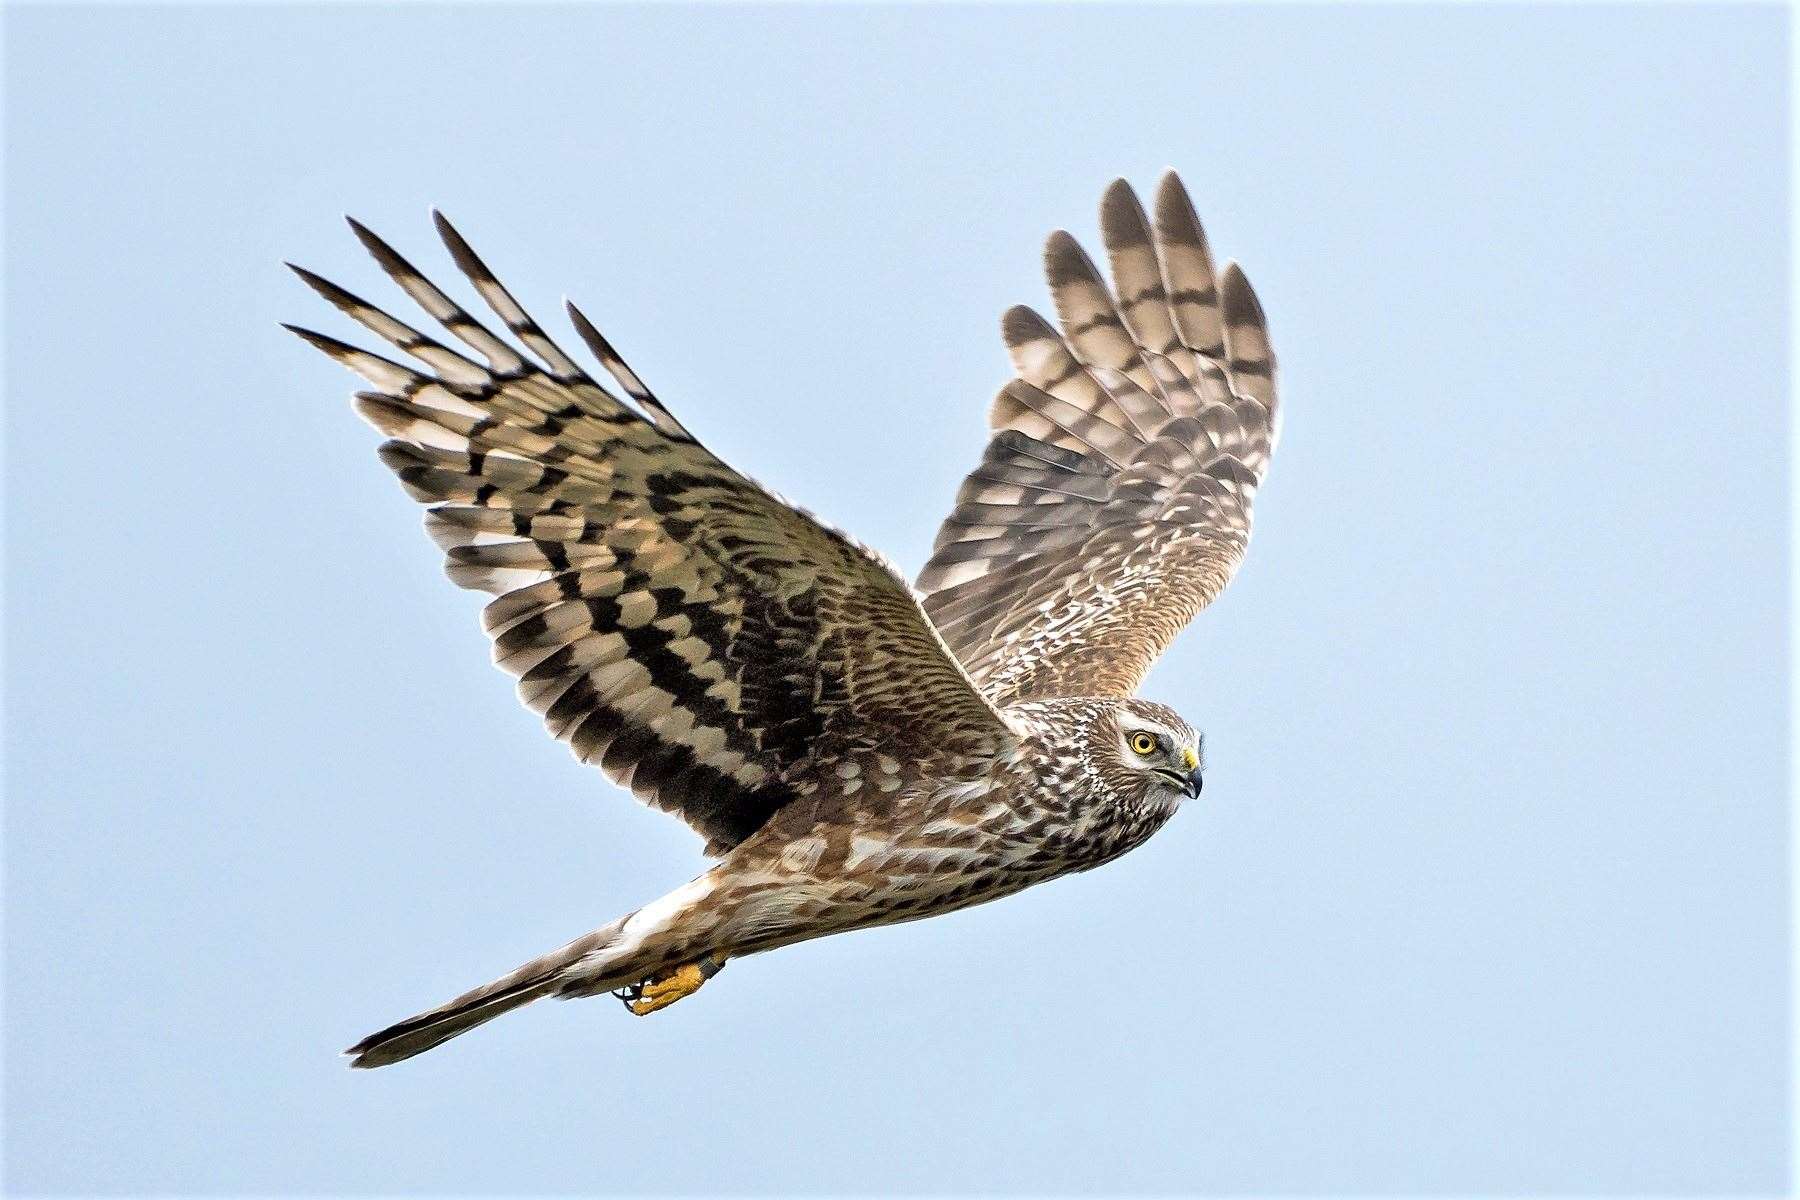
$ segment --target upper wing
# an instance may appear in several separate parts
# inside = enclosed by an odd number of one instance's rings
[[[995,433],[981,464],[964,483],[919,581],[928,615],[986,696],[997,705],[1055,695],[1129,696],[1169,641],[1229,582],[1249,542],[1252,494],[1264,475],[1277,434],[1274,364],[1261,307],[1235,263],[1216,277],[1205,237],[1180,180],[1170,172],[1159,187],[1154,235],[1135,194],[1122,179],[1108,189],[1101,208],[1102,228],[1113,271],[1117,299],[1072,236],[1058,230],[1046,246],[1047,274],[1062,324],[1061,335],[1028,307],[1008,311],[1002,327],[1018,376],[1000,393],[989,417]]]
[[[431,504],[426,529],[446,551],[448,575],[458,584],[498,595],[483,613],[498,665],[518,677],[521,696],[576,753],[648,803],[681,816],[719,853],[749,836],[796,793],[819,754],[834,762],[878,752],[904,760],[926,751],[993,745],[1005,728],[938,638],[904,580],[873,553],[779,499],[708,452],[670,415],[572,305],[570,318],[635,409],[597,384],[544,333],[439,215],[437,228],[461,270],[537,362],[485,328],[364,227],[351,225],[386,272],[431,316],[486,361],[479,364],[300,267],[294,269],[329,302],[429,368],[422,372],[308,330],[294,331],[377,386],[356,398],[358,412],[389,437],[379,453],[414,498]]]

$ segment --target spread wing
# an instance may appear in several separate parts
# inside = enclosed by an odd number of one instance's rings
[[[1134,192],[1120,179],[1105,194],[1100,216],[1116,290],[1111,290],[1071,235],[1058,230],[1046,244],[1047,275],[1063,328],[1060,334],[1028,307],[1008,311],[1002,327],[1018,376],[1001,391],[989,416],[995,433],[979,466],[966,479],[919,581],[926,609],[947,643],[994,704],[1066,695],[1129,696],[1173,637],[1225,587],[1244,555],[1251,529],[1251,504],[1277,438],[1275,366],[1260,305],[1235,263],[1216,275],[1203,231],[1179,178],[1170,172],[1158,188],[1154,233]]]
[[[904,761],[926,751],[991,746],[1005,728],[936,635],[904,580],[873,553],[776,497],[711,454],[665,409],[572,305],[575,326],[631,404],[597,384],[542,331],[440,215],[437,227],[457,264],[531,357],[484,327],[364,227],[351,225],[386,272],[422,309],[481,358],[478,362],[299,267],[300,276],[339,309],[422,364],[419,370],[305,329],[295,332],[375,385],[355,399],[359,413],[390,438],[379,453],[414,498],[431,505],[426,528],[445,551],[451,580],[498,596],[483,612],[497,664],[518,678],[521,697],[577,755],[650,804],[682,817],[719,853],[754,833],[815,772],[876,751]]]

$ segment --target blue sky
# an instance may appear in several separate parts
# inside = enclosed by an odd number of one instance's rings
[[[1786,15],[1779,7],[408,7],[17,7],[6,13],[7,458],[6,1185],[15,1192],[1774,1192],[1786,1183]],[[1115,174],[1149,187],[1165,165],[1182,169],[1220,256],[1241,259],[1265,302],[1282,364],[1287,423],[1242,575],[1164,660],[1146,688],[1206,731],[1207,793],[1145,849],[1103,870],[949,918],[829,940],[746,961],[670,1013],[634,1022],[610,1002],[536,1006],[396,1070],[350,1073],[337,1049],[655,896],[700,869],[697,840],[570,759],[487,663],[473,596],[456,591],[346,401],[353,380],[275,327],[282,319],[348,331],[277,265],[288,258],[400,306],[337,218],[349,211],[447,279],[425,213],[439,204],[540,318],[574,296],[687,424],[732,462],[916,569],[982,438],[984,408],[1007,374],[996,318],[1012,302],[1047,303],[1037,264],[1043,233],[1065,224],[1093,246],[1095,203]]]

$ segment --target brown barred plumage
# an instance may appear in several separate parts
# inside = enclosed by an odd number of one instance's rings
[[[308,271],[299,275],[348,316],[437,370],[429,376],[310,331],[295,331],[384,390],[358,394],[357,411],[390,438],[380,455],[413,497],[434,505],[426,520],[456,584],[497,595],[483,615],[497,664],[518,678],[521,697],[577,755],[653,805],[683,817],[720,853],[743,840],[789,799],[806,763],[830,746],[879,746],[903,756],[998,722],[944,649],[905,584],[882,560],[736,473],[697,444],[613,355],[615,373],[629,379],[643,416],[601,388],[553,343],[439,215],[439,230],[479,292],[544,365],[510,352],[374,235],[356,227],[383,267],[411,294],[429,296],[451,329],[489,360],[484,369]],[[884,656],[910,663],[906,687],[894,687]]]
[[[1248,545],[1251,503],[1276,439],[1274,365],[1260,305],[1234,263],[1215,284],[1207,242],[1179,179],[1170,173],[1159,188],[1154,235],[1129,185],[1115,181],[1102,203],[1102,226],[1118,285],[1118,301],[1074,239],[1060,230],[1049,237],[1045,265],[1064,333],[1024,306],[1008,311],[1002,326],[1018,375],[997,397],[989,419],[996,431],[981,465],[967,478],[919,581],[927,612],[951,649],[994,704],[1058,695],[1130,696],[1163,648],[1228,582]]]
[[[1062,332],[1021,306],[1002,325],[1017,373],[992,407],[993,439],[961,490],[915,593],[883,558],[757,485],[705,450],[572,304],[568,315],[623,397],[599,384],[542,329],[440,214],[434,222],[453,260],[518,344],[494,334],[361,224],[351,228],[398,287],[476,357],[444,344],[305,269],[293,268],[322,297],[425,370],[305,329],[293,331],[371,382],[356,410],[388,437],[379,455],[420,502],[453,582],[495,595],[483,615],[497,664],[518,678],[521,697],[584,762],[694,827],[720,861],[686,886],[486,986],[370,1037],[350,1051],[359,1067],[399,1061],[532,999],[620,990],[636,1012],[654,1011],[694,990],[729,958],[825,934],[949,911],[1108,860],[1147,838],[1200,783],[1199,736],[1171,710],[1129,697],[1164,645],[1227,584],[1248,543],[1251,501],[1275,442],[1274,364],[1260,307],[1235,264],[1216,277],[1203,232],[1173,173],[1158,190],[1155,230],[1123,180],[1108,188],[1101,212],[1114,289],[1066,232],[1050,236],[1045,264]]]

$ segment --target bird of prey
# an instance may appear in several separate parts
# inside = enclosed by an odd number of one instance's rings
[[[1142,843],[1202,788],[1201,736],[1175,711],[1132,695],[1161,650],[1228,583],[1246,552],[1253,499],[1278,436],[1273,358],[1260,305],[1236,264],[1216,268],[1185,188],[1173,172],[1161,180],[1151,217],[1122,179],[1106,190],[1100,212],[1112,287],[1066,231],[1050,235],[1044,256],[1061,332],[1027,306],[1008,310],[1001,325],[1016,375],[998,392],[985,452],[960,489],[915,588],[882,556],[785,501],[706,450],[572,304],[567,316],[617,390],[599,383],[534,321],[441,214],[433,217],[452,259],[514,339],[493,332],[360,223],[351,228],[396,285],[450,336],[431,336],[302,268],[293,269],[327,301],[415,361],[411,366],[309,330],[287,327],[374,385],[354,398],[358,413],[387,437],[378,455],[419,502],[454,583],[493,594],[483,618],[497,665],[517,677],[520,696],[581,761],[698,831],[715,863],[687,884],[485,985],[368,1037],[347,1051],[358,1068],[399,1062],[536,998],[615,994],[641,1016],[690,995],[731,959],[834,933],[942,914],[1104,863]]]

